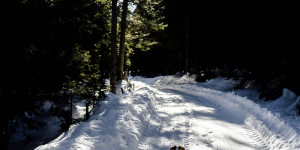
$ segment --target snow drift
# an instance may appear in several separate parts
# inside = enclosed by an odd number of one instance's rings
[[[89,120],[80,124],[74,125],[71,126],[68,132],[64,133],[54,140],[46,145],[42,145],[36,148],[38,150],[67,149],[128,149],[133,147],[137,147],[140,138],[142,134],[147,126],[150,116],[154,110],[155,104],[155,96],[148,90],[149,86],[144,84],[140,90],[138,86],[135,93],[128,93],[121,95],[108,94],[106,101],[101,102],[97,104],[96,108],[93,113],[93,114]]]

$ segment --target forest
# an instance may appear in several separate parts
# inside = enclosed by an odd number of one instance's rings
[[[70,118],[70,109],[63,108],[72,104],[72,99],[74,95],[82,99],[96,99],[95,92],[108,87],[112,93],[116,93],[116,83],[120,80],[126,80],[128,76],[136,76],[153,77],[161,75],[169,75],[179,73],[197,75],[197,82],[204,82],[215,77],[223,77],[242,81],[236,88],[241,88],[250,82],[260,87],[260,97],[266,100],[273,100],[282,95],[282,89],[287,88],[300,95],[300,52],[300,10],[296,8],[278,8],[256,7],[247,8],[227,7],[207,7],[203,4],[195,5],[194,1],[166,0],[48,0],[12,0],[7,6],[4,21],[3,33],[4,44],[1,51],[0,93],[3,109],[1,109],[1,128],[5,134],[5,140],[0,140],[9,143],[9,138],[20,125],[15,120],[21,120],[28,123],[27,129],[40,128],[44,124],[38,120],[25,118],[27,113],[41,117],[49,114],[41,112],[40,104],[48,100],[60,107],[54,108],[51,113],[61,119],[62,131],[67,131],[71,123]],[[105,88],[105,82],[110,79],[110,86]]]

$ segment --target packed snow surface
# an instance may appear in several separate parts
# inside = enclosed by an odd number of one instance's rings
[[[181,145],[187,150],[202,150],[219,149],[223,150],[264,149],[272,149],[293,150],[300,149],[300,122],[299,117],[296,113],[296,106],[300,102],[300,98],[287,89],[283,91],[283,96],[275,101],[258,104],[254,102],[257,97],[254,90],[250,88],[243,91],[239,90],[233,90],[238,81],[226,80],[222,78],[217,78],[204,83],[196,83],[193,76],[185,76],[164,76],[153,78],[145,78],[137,77],[133,78],[131,82],[135,84],[135,90],[132,92],[127,91],[123,94],[108,94],[106,100],[98,103],[90,119],[80,124],[72,125],[69,131],[62,134],[57,138],[46,145],[42,145],[36,148],[37,150],[58,149],[94,149],[117,150],[121,149],[128,150],[166,150],[175,145]]]

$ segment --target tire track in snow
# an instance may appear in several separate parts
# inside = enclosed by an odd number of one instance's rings
[[[167,149],[173,145],[183,145],[187,150],[196,149],[234,149],[240,146],[240,149],[268,149],[268,147],[262,142],[260,138],[251,127],[246,124],[238,114],[235,114],[226,107],[223,107],[203,96],[188,93],[183,89],[171,87],[164,88],[160,88],[161,95],[157,93],[156,97],[160,97],[157,100],[158,102],[155,110],[157,118],[151,116],[151,120],[144,137],[139,144],[139,149],[153,149],[160,150]],[[221,97],[218,95],[212,95],[211,98],[216,98]]]
[[[211,122],[214,122],[215,125],[219,126],[219,128],[212,129],[217,133],[223,137],[216,143],[214,144],[213,132],[212,130],[205,132],[207,133],[202,134],[202,138],[204,142],[207,146],[207,148],[219,149],[218,144],[223,143],[219,141],[222,140],[224,144],[225,143],[227,143],[226,149],[233,149],[236,145],[229,135],[225,135],[224,133],[228,134],[229,133],[223,129],[224,124],[220,124],[220,121],[212,119]],[[196,101],[201,102],[202,105],[216,107],[221,107],[213,103],[209,103],[209,101],[206,101],[200,97],[197,97],[193,95],[188,94],[183,91],[179,89],[172,88],[168,88],[168,90],[173,92],[174,94],[185,95],[183,96],[188,97],[190,98],[185,98],[186,101]],[[248,144],[252,145],[250,149],[260,149],[265,150],[263,149],[268,149],[268,147],[266,147],[264,143],[263,144],[259,138],[258,138],[257,134],[244,134],[245,138],[246,139],[250,139]],[[230,118],[229,114],[226,113],[226,110],[220,109],[224,113],[219,114],[215,114],[211,117],[213,117],[217,119],[226,118]],[[249,131],[250,127],[247,128],[244,124],[241,124],[240,127],[245,129],[243,130],[245,131]],[[236,135],[241,134],[243,134],[240,132],[236,132]],[[251,129],[252,133],[256,133],[252,130]],[[243,144],[246,144],[245,140]],[[190,116],[195,117],[191,115],[190,113]],[[244,149],[248,149],[250,148],[246,148]],[[224,145],[221,144],[223,147]],[[188,130],[187,133],[189,132]]]
[[[184,146],[186,150],[189,150],[190,144],[189,146],[190,142],[190,138],[189,140],[190,136],[190,130],[189,126],[190,128],[190,122],[189,120],[191,112],[190,110],[189,112],[189,108],[185,105],[185,110],[186,114],[185,121],[185,129],[186,127],[185,131],[184,142]]]
[[[210,129],[205,132],[207,133],[202,134],[202,137],[205,142],[208,148],[209,147],[216,147],[213,144],[214,140],[213,142],[211,135],[213,132],[212,130],[214,129]],[[224,141],[226,142],[224,143],[227,143],[231,150],[232,148],[233,150],[232,145],[232,144],[224,134],[223,134],[224,132],[222,128],[217,128],[213,130],[218,130],[214,132],[222,133],[221,134],[222,136]],[[200,100],[199,97],[194,97],[196,96],[189,95],[181,91],[174,90],[174,92],[182,94],[186,96],[191,97],[185,100],[189,101],[193,100],[192,99],[197,101]],[[214,120],[212,120],[213,123],[221,127],[222,126],[218,121]],[[214,115],[212,115],[216,118],[221,118],[216,114]]]
[[[203,103],[205,103],[205,101],[200,99],[199,98],[192,95],[184,94],[186,93],[173,89],[163,89],[165,90],[174,93],[174,95],[184,95],[180,101],[182,103],[184,103],[185,107],[185,127],[184,146],[186,150],[193,149],[191,150],[206,149],[212,149],[213,147],[214,138],[213,137],[213,132],[211,129],[207,129],[203,131],[205,133],[199,133],[199,131],[197,131],[197,124],[194,123],[189,120],[197,118],[197,115],[194,115],[193,111],[194,113],[193,107],[189,106],[189,104],[191,101],[191,99],[193,99],[192,101],[197,100],[195,101],[200,101]],[[198,138],[198,141],[200,136],[201,138],[201,142],[197,141]],[[217,122],[214,124],[218,124]],[[202,125],[198,126],[201,127],[201,126]],[[185,98],[188,97],[190,98]],[[203,143],[202,145],[200,144]]]
[[[158,149],[157,145],[159,145],[157,138],[159,137],[159,134],[156,133],[160,133],[160,132],[164,125],[165,127],[166,118],[160,118],[156,115],[158,114],[152,114],[151,119],[150,118],[149,124],[146,130],[143,134],[143,138],[142,139],[139,143],[138,148],[139,149],[143,150]],[[157,121],[159,122],[156,122]]]
[[[263,150],[267,150],[270,149],[262,140],[260,136],[256,133],[254,129],[245,123],[244,125],[245,129],[248,132],[242,133],[245,137],[252,137],[251,139],[249,138],[248,140],[251,145],[254,145],[252,146],[256,148],[255,149]]]
[[[178,141],[176,141],[177,134],[176,130],[177,126],[171,122],[175,121],[173,119],[176,115],[172,112],[166,112],[165,114],[164,109],[166,108],[173,107],[177,107],[170,104],[174,104],[174,100],[180,103],[180,99],[176,99],[176,97],[172,98],[164,99],[162,98],[157,98],[157,103],[155,111],[151,116],[148,127],[147,127],[145,132],[144,132],[142,140],[139,142],[138,149],[143,150],[161,150],[166,149],[173,145],[177,145]],[[159,96],[159,94],[155,96]]]

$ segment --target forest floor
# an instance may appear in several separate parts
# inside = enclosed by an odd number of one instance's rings
[[[137,77],[130,79],[135,85],[134,92],[127,91],[123,95],[119,90],[117,94],[108,93],[106,100],[98,103],[91,117],[88,121],[78,124],[72,125],[69,131],[62,134],[59,137],[47,144],[39,146],[37,149],[114,149],[166,150],[175,145],[179,145],[183,147],[187,150],[222,149],[287,149],[291,150],[296,149],[300,149],[300,118],[296,113],[296,105],[300,100],[300,98],[285,88],[283,96],[274,101],[266,102],[259,100],[256,88],[250,86],[242,90],[233,90],[238,81],[228,80],[221,78],[217,78],[204,83],[196,83],[193,76],[175,76],[162,76],[154,78],[145,78]]]

